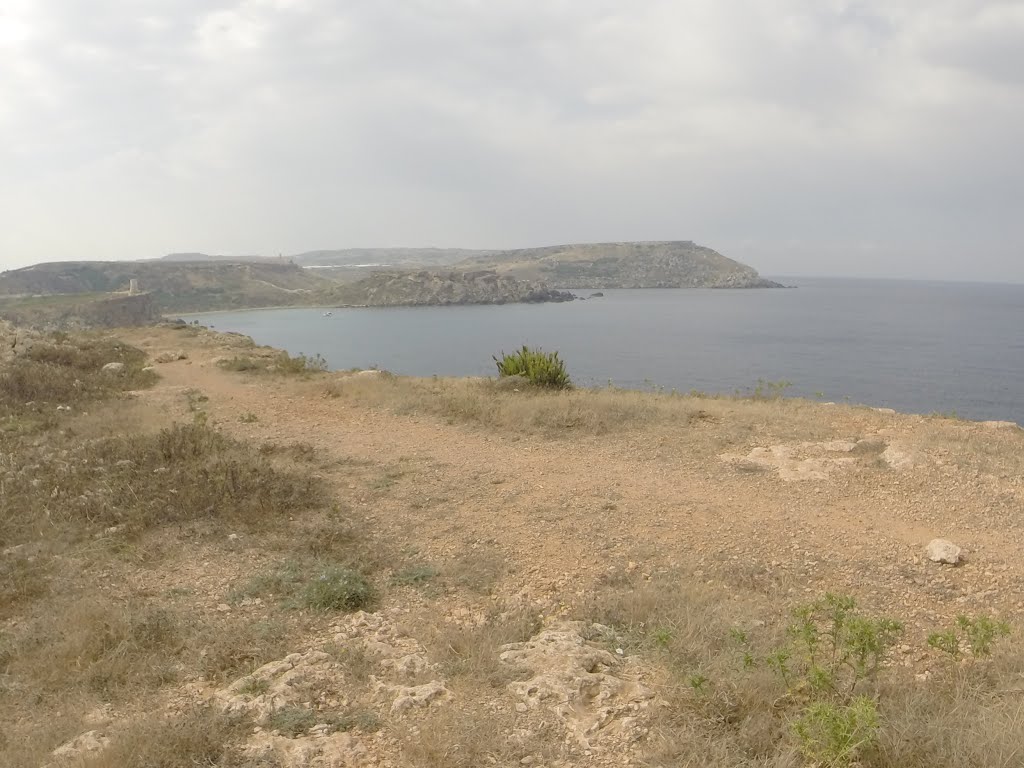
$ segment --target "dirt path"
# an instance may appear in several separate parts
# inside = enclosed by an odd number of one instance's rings
[[[679,569],[724,586],[789,594],[793,601],[828,590],[849,591],[873,607],[890,610],[926,630],[964,611],[985,607],[1013,620],[1022,616],[1022,490],[1016,460],[1000,463],[986,446],[1024,448],[1021,431],[839,407],[815,406],[814,440],[795,440],[792,420],[772,423],[770,407],[783,414],[786,404],[747,407],[734,401],[708,401],[711,419],[688,427],[656,424],[611,435],[550,438],[492,434],[474,425],[451,425],[430,414],[404,415],[349,399],[324,397],[328,374],[311,380],[224,372],[210,361],[229,352],[229,341],[213,334],[188,340],[168,330],[133,332],[129,340],[151,350],[184,347],[190,359],[160,365],[161,384],[145,396],[180,408],[184,389],[197,389],[209,398],[207,410],[222,428],[253,441],[306,442],[336,460],[366,462],[380,473],[371,493],[337,476],[338,494],[370,522],[380,541],[415,547],[424,560],[449,561],[477,550],[505,560],[502,593],[520,594],[554,608],[583,595],[600,575],[625,570],[651,574]],[[950,538],[969,552],[965,566],[944,568],[923,558],[924,545],[935,537]],[[823,475],[807,480],[784,480],[785,467]],[[828,442],[866,439],[867,454]],[[723,461],[720,455],[749,457]]]

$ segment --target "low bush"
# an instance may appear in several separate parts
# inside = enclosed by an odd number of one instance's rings
[[[334,565],[326,565],[319,561],[311,560],[289,560],[269,570],[255,574],[244,584],[232,590],[228,598],[234,602],[253,597],[272,597],[281,601],[285,606],[293,608],[305,608],[316,611],[353,611],[369,607],[374,600],[375,594],[372,586],[358,570]]]
[[[364,576],[356,571],[342,568],[328,568],[320,573],[306,585],[302,595],[303,604],[308,608],[319,611],[355,611],[366,607],[373,601],[373,589]]]
[[[83,759],[81,763],[83,768],[193,768],[199,766],[222,766],[226,768],[246,768],[258,765],[241,754],[236,745],[244,739],[247,723],[240,718],[228,716],[211,708],[198,707],[184,715],[175,717],[153,716],[140,721],[116,738],[108,749]]]
[[[47,447],[23,451],[7,476],[5,493],[0,494],[0,543],[25,541],[56,523],[93,529],[124,525],[136,532],[168,523],[205,520],[266,528],[287,521],[289,515],[321,506],[326,497],[323,481],[306,473],[278,468],[254,448],[223,435],[201,420],[192,424],[176,425],[152,434],[135,434],[73,444],[58,457]]]
[[[238,372],[261,373],[275,373],[289,375],[302,375],[327,371],[328,364],[325,358],[318,354],[311,356],[300,354],[293,357],[285,351],[281,351],[269,357],[238,356],[218,362],[218,366],[225,370]]]
[[[274,711],[269,717],[265,726],[268,730],[277,731],[291,739],[302,734],[317,723],[316,715],[312,710],[299,706],[288,706]]]
[[[138,349],[109,340],[85,340],[75,343],[37,343],[0,369],[0,409],[10,413],[20,410],[36,410],[44,404],[66,406],[113,396],[122,391],[144,388],[154,383],[157,377],[154,372],[145,370],[145,355]],[[122,363],[124,367],[116,373],[102,371],[103,366],[112,362]]]
[[[661,689],[666,704],[652,726],[647,764],[654,765],[806,766],[810,768],[916,768],[939,764],[953,766],[1018,766],[1024,726],[1019,707],[1019,682],[1024,674],[1024,656],[1009,645],[1007,624],[985,617],[961,617],[950,632],[935,634],[928,645],[950,655],[954,663],[917,678],[893,650],[911,642],[898,622],[864,612],[850,596],[831,594],[793,609],[790,620],[755,630],[738,629],[736,621],[749,625],[748,607],[724,610],[714,591],[673,579],[645,582],[624,578],[595,591],[592,604],[582,616],[608,628],[593,639],[628,655],[635,652],[658,663],[665,675]]]
[[[558,389],[565,389],[571,387],[571,381],[564,364],[557,352],[546,353],[539,349],[532,349],[525,345],[520,350],[511,354],[502,353],[500,360],[496,355],[494,358],[500,377],[521,376],[530,383],[537,386]]]

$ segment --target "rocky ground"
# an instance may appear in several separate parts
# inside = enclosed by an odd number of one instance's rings
[[[388,585],[375,609],[300,621],[277,657],[230,682],[196,676],[162,692],[164,711],[181,713],[202,702],[254,717],[244,752],[251,765],[311,766],[729,764],[653,757],[670,695],[664,656],[609,619],[671,592],[689,611],[660,620],[675,635],[701,633],[699,617],[713,610],[721,626],[771,629],[790,608],[830,591],[852,595],[869,612],[897,617],[907,625],[893,662],[923,682],[946,664],[926,642],[929,633],[951,625],[959,613],[983,613],[1023,626],[1024,433],[1015,425],[912,416],[864,407],[771,400],[664,398],[626,393],[582,394],[538,418],[516,418],[517,409],[544,408],[522,392],[486,390],[496,404],[480,412],[475,382],[415,384],[372,371],[291,377],[230,372],[217,362],[241,354],[272,356],[237,337],[163,327],[126,331],[119,336],[151,354],[161,378],[155,388],[134,392],[131,405],[158,421],[193,418],[197,408],[220,429],[249,444],[307,445],[349,524],[361,531],[379,583]],[[272,597],[238,597],[239,585],[279,563],[273,547],[243,532],[229,538],[164,540],[159,567],[110,566],[110,589],[173,597],[195,611],[255,625],[277,611]],[[81,734],[54,753],[53,766],[99,754],[139,713],[105,710],[82,721]],[[956,565],[931,560],[928,545],[934,538],[951,541]],[[610,414],[605,422],[582,413],[588,406]]]

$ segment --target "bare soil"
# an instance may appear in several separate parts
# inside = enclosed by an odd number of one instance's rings
[[[324,374],[308,379],[242,376],[223,371],[211,361],[232,353],[221,335],[205,335],[185,340],[180,332],[144,330],[126,334],[126,340],[149,350],[184,347],[190,358],[158,367],[163,380],[154,389],[137,393],[141,402],[181,412],[183,391],[196,388],[210,398],[206,409],[222,430],[253,442],[305,442],[344,467],[360,463],[380,474],[370,492],[350,482],[350,468],[333,478],[339,497],[347,499],[381,543],[414,545],[424,562],[451,562],[484,548],[506,564],[499,586],[501,594],[527,594],[540,605],[566,611],[602,574],[629,569],[647,575],[678,569],[723,586],[780,592],[796,599],[830,590],[851,593],[873,609],[898,615],[925,630],[980,606],[1015,622],[1024,614],[1024,557],[1024,431],[1014,427],[880,412],[870,408],[782,400],[682,399],[696,417],[661,424],[657,415],[598,435],[568,429],[544,434],[495,431],[417,411],[415,396],[360,397],[365,388],[392,386],[375,375],[360,375],[351,396],[328,397],[330,383],[354,379],[352,373]],[[950,539],[965,550],[962,567],[939,567],[924,556],[925,546],[934,538]],[[610,399],[636,397],[633,393],[609,393]]]
[[[273,373],[277,353],[236,335],[161,326],[116,332],[156,362],[159,382],[121,401],[65,417],[80,437],[143,432],[198,420],[325,484],[330,504],[252,528],[188,521],[129,537],[115,527],[55,553],[32,541],[3,556],[37,565],[36,551],[53,557],[50,597],[1,618],[0,637],[49,636],[50,647],[22,643],[0,663],[0,712],[13,723],[7,744],[12,765],[75,767],[221,765],[236,768],[340,768],[344,766],[798,766],[815,764],[795,744],[784,708],[802,701],[761,668],[744,677],[727,642],[730,627],[780,638],[793,608],[834,592],[853,596],[867,614],[896,617],[907,627],[890,664],[900,672],[885,695],[885,731],[864,766],[1020,766],[1024,729],[1024,662],[1019,651],[961,672],[927,643],[928,634],[952,626],[960,614],[985,615],[1024,627],[1024,431],[1017,427],[795,400],[681,397],[609,390],[540,394],[483,380],[414,380],[377,372]],[[114,613],[135,627],[139,607],[166,609],[181,623],[158,649],[123,663],[133,677],[112,691],[44,673],[48,658],[57,670],[77,670],[86,656],[75,637],[107,636]],[[296,609],[288,587],[324,561],[367,572],[378,597],[367,613]],[[934,538],[950,539],[964,550],[958,566],[929,562],[924,548]],[[210,707],[252,718],[242,735],[204,713]],[[261,364],[226,371],[224,361],[243,356]],[[245,746],[230,759],[217,750],[227,742]]]

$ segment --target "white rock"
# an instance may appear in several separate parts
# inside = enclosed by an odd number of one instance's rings
[[[123,372],[125,367],[124,363],[120,362],[111,362],[104,365],[101,370],[104,372],[113,373],[118,373]]]
[[[154,358],[155,363],[170,363],[179,360],[186,360],[188,357],[184,351],[178,350],[180,351],[163,351]]]
[[[914,466],[914,457],[909,453],[903,450],[898,446],[890,444],[881,454],[881,458],[891,469],[904,469]]]
[[[59,760],[67,760],[80,758],[100,752],[109,745],[110,739],[99,731],[93,730],[84,733],[57,748],[50,754]]]
[[[615,655],[586,641],[580,633],[587,628],[580,622],[561,622],[543,630],[529,641],[502,646],[501,661],[514,668],[528,671],[531,678],[510,683],[507,687],[510,693],[530,710],[545,709],[554,713],[587,750],[599,739],[621,737],[623,732],[621,718],[626,715],[635,717],[649,707],[655,695],[630,674],[617,674],[626,662]]]
[[[442,682],[433,681],[422,685],[411,687],[402,687],[394,689],[398,694],[391,707],[391,715],[400,714],[412,708],[425,707],[438,700],[446,697],[449,692]]]
[[[955,565],[961,561],[961,548],[947,540],[941,539],[935,539],[929,543],[926,549],[926,553],[929,559],[934,562]]]

